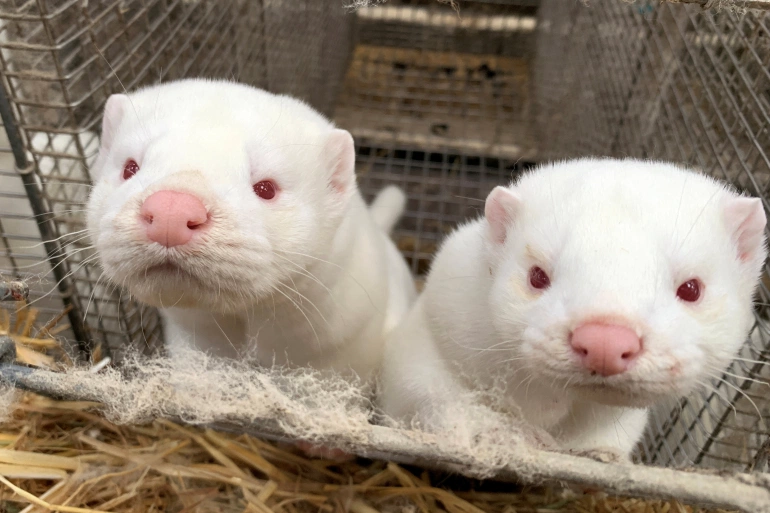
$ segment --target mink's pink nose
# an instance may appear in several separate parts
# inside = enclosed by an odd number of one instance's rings
[[[163,190],[155,193],[145,199],[140,210],[140,214],[146,225],[147,235],[149,239],[166,247],[171,247],[183,245],[190,241],[195,231],[204,228],[208,220],[208,214],[205,207],[201,201],[193,195],[167,190]]]
[[[626,371],[631,363],[641,351],[642,345],[640,339],[633,330],[623,326],[588,323],[580,326],[573,331],[570,341],[571,346],[580,357],[584,366],[588,369],[604,376],[610,376],[620,374]]]

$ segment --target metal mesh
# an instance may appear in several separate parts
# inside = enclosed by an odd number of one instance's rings
[[[33,291],[32,296],[36,298],[35,307],[39,309],[41,319],[44,323],[62,312],[62,301],[55,285],[37,227],[22,181],[15,171],[10,145],[3,131],[0,135],[0,274],[14,270],[17,277],[23,277]],[[8,324],[5,320],[14,321],[14,309],[10,303],[0,303],[0,324]],[[71,329],[58,334],[65,340],[72,340],[73,336]]]
[[[520,6],[466,3],[460,18],[450,9],[435,2],[416,7],[390,2],[384,6],[359,11],[359,37],[336,112],[336,120],[356,136],[396,142],[407,147],[462,149],[472,155],[490,155],[516,159],[533,157],[534,143],[527,125],[529,105],[528,63],[534,38],[535,18],[527,14],[530,9]]]
[[[521,161],[456,152],[432,151],[419,147],[362,138],[358,140],[357,172],[360,186],[369,202],[386,184],[394,183],[400,186],[408,196],[406,213],[394,231],[394,238],[408,262],[420,285],[429,268],[430,260],[445,236],[460,222],[477,216],[483,212],[484,198],[495,186],[510,180],[511,176],[527,165]]]
[[[423,279],[440,240],[459,222],[481,212],[487,192],[537,161],[591,154],[659,158],[691,164],[765,199],[770,187],[770,170],[766,154],[770,81],[770,24],[767,14],[704,11],[699,7],[639,1],[593,0],[590,6],[561,0],[463,1],[462,16],[434,0],[396,0],[345,17],[337,0],[243,0],[223,3],[212,0],[10,1],[0,5],[0,66],[14,124],[5,128],[21,137],[34,173],[24,181],[15,170],[7,141],[0,141],[0,270],[33,278],[33,299],[51,315],[60,312],[68,286],[53,286],[62,279],[77,291],[71,299],[93,337],[115,348],[130,342],[151,345],[160,337],[157,314],[127,301],[100,281],[83,234],[83,204],[88,192],[88,166],[97,149],[99,117],[107,95],[128,88],[188,76],[227,77],[303,98],[351,131],[357,140],[359,185],[368,200],[386,183],[401,184],[408,196],[407,212],[393,235],[418,279]],[[693,464],[744,469],[757,467],[768,450],[768,393],[758,381],[768,379],[767,307],[756,311],[760,322],[739,358],[711,390],[657,409],[638,455],[641,461],[663,465]],[[68,259],[52,269],[45,255],[64,251]],[[42,246],[38,224],[49,227],[53,241]],[[761,303],[770,303],[767,288],[763,286]],[[351,48],[354,27],[358,45]]]

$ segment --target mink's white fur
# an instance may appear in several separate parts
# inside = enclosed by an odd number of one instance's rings
[[[752,300],[765,259],[765,213],[760,200],[738,195],[713,179],[671,164],[636,160],[586,159],[546,165],[528,173],[510,187],[497,187],[486,199],[485,216],[462,226],[446,240],[435,259],[422,295],[387,342],[380,401],[385,413],[397,419],[421,424],[423,429],[440,430],[453,424],[447,414],[461,396],[503,385],[493,407],[521,415],[527,421],[550,432],[566,449],[580,451],[606,449],[628,456],[642,435],[647,419],[647,408],[662,399],[684,395],[720,373],[742,345],[753,322]],[[641,336],[643,350],[625,373],[607,377],[593,375],[581,366],[568,341],[572,329],[588,319],[621,319]],[[677,298],[678,285],[695,277],[704,284],[699,301],[689,304]],[[528,275],[533,266],[541,267],[552,280],[545,290],[532,288]]]
[[[404,210],[404,193],[393,187],[384,189],[368,209],[355,183],[353,138],[301,101],[232,82],[188,79],[110,97],[105,107],[100,153],[92,171],[95,184],[88,205],[88,229],[107,277],[141,301],[161,308],[169,352],[191,345],[212,354],[234,358],[246,351],[256,354],[260,363],[310,367],[369,378],[380,362],[384,338],[406,312],[416,295],[408,267],[387,234]],[[206,208],[211,226],[189,244],[168,248],[148,240],[138,217],[143,200],[160,189],[182,192],[198,197]],[[266,202],[254,193],[252,185],[267,178],[275,181],[279,191],[275,199]],[[137,161],[140,170],[127,181],[121,175],[128,158]]]

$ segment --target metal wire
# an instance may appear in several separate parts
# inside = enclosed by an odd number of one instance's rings
[[[534,155],[534,141],[526,123],[529,117],[528,62],[534,39],[535,18],[530,7],[465,3],[462,17],[436,2],[415,8],[393,1],[383,6],[360,11],[358,25],[360,37],[348,71],[336,114],[336,120],[356,136],[397,142],[405,147],[442,148],[460,149],[468,154],[497,156],[512,159],[531,159]]]
[[[459,222],[477,216],[483,212],[484,200],[493,187],[506,181],[529,165],[525,162],[491,157],[482,157],[462,152],[431,151],[418,147],[360,138],[358,142],[357,172],[360,187],[368,201],[386,184],[395,183],[403,189],[408,199],[405,215],[394,231],[394,237],[398,246],[411,266],[412,272],[420,279],[427,273],[431,259],[441,241]]]

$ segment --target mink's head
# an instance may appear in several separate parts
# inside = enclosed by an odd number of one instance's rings
[[[88,205],[88,229],[106,276],[142,301],[155,306],[199,307],[221,311],[235,311],[274,295],[279,297],[295,276],[326,251],[355,191],[354,146],[350,133],[339,129],[302,102],[235,83],[194,79],[168,83],[109,98],[104,112],[100,153],[92,169],[94,186]]]
[[[516,340],[510,360],[522,362],[528,371],[580,396],[608,404],[645,406],[663,398],[683,395],[721,373],[743,343],[753,322],[752,301],[766,257],[764,208],[760,200],[741,196],[711,178],[670,164],[646,161],[587,159],[545,166],[526,175],[510,187],[497,187],[486,200],[485,246],[493,281],[490,303],[496,329],[503,340]]]

